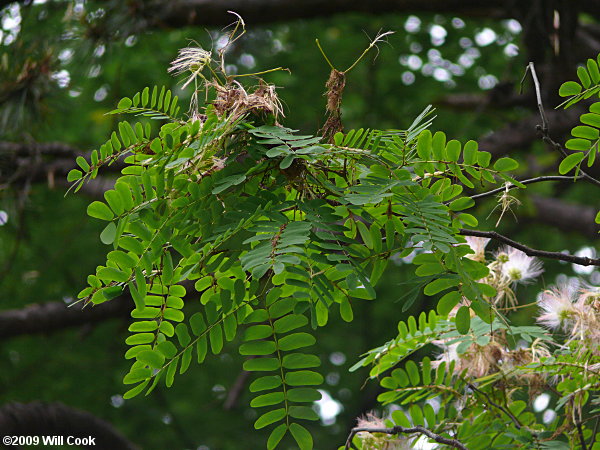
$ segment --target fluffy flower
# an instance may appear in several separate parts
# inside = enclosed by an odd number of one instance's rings
[[[522,251],[512,248],[506,248],[497,253],[497,260],[502,263],[501,270],[503,276],[515,283],[525,283],[539,276],[543,271],[542,264],[537,258],[528,256]]]
[[[405,435],[392,435],[384,433],[368,432],[361,432],[357,433],[357,437],[361,440],[362,448],[366,450],[384,449],[397,450],[411,449],[415,447],[410,444],[410,437]],[[387,428],[387,425],[384,420],[373,413],[366,413],[368,415],[358,418],[357,425],[358,428],[374,429],[380,429]]]
[[[467,243],[474,252],[474,254],[467,255],[467,257],[476,261],[480,261],[481,262],[485,261],[485,248],[490,240],[490,238],[486,238],[471,236],[466,236],[465,238]]]
[[[188,72],[189,71],[191,73],[182,88],[184,88],[195,79],[200,76],[203,69],[211,61],[211,52],[205,50],[199,47],[187,47],[179,50],[178,56],[171,64],[167,72],[172,72],[176,75]]]
[[[543,311],[537,320],[542,324],[553,329],[563,328],[565,331],[570,328],[575,324],[578,311],[573,302],[573,292],[568,286],[564,285],[560,287],[555,287],[549,290],[542,292],[538,301],[539,306]]]

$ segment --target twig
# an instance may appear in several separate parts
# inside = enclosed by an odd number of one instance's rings
[[[463,450],[468,450],[467,447],[455,439],[446,438],[433,432],[426,428],[421,426],[415,426],[410,428],[406,428],[401,426],[396,426],[389,428],[380,428],[360,427],[356,427],[352,429],[346,442],[345,449],[347,450],[351,447],[354,436],[360,432],[379,433],[390,434],[390,435],[403,433],[408,434],[420,433],[439,443],[445,444],[449,446]]]
[[[558,252],[553,252],[533,249],[511,239],[494,231],[484,231],[465,229],[460,229],[459,234],[466,236],[472,236],[490,238],[522,251],[529,256],[534,256],[551,259],[554,259],[567,262],[584,266],[600,266],[600,259],[595,259],[587,257],[581,257],[569,254]]]
[[[548,124],[543,105],[542,100],[540,86],[535,67],[533,62],[529,62],[524,76],[521,82],[521,85],[530,70],[534,84],[536,94],[537,102],[538,109],[541,117],[542,123],[541,130],[546,136],[548,133]]]
[[[541,116],[542,124],[536,127],[542,134],[542,140],[553,147],[553,148],[561,153],[564,158],[569,155],[562,146],[550,137],[548,129],[548,124],[543,105],[542,100],[540,86],[535,69],[534,63],[530,62],[527,67],[524,79],[528,72],[531,72],[532,78],[534,83],[537,101],[537,105]],[[581,177],[598,186],[600,186],[600,181],[586,173],[583,169],[579,168],[579,172],[581,173]]]
[[[485,397],[485,398],[489,404],[495,407],[501,411],[509,417],[514,424],[516,428],[520,430],[522,427],[522,425],[518,419],[506,408],[492,401],[488,394],[482,391],[472,384],[468,382],[467,386],[474,391]]]
[[[590,447],[593,448],[595,442],[598,429],[600,422],[600,416],[597,416],[592,435],[592,439],[590,443]]]
[[[569,176],[553,175],[548,176],[543,176],[535,177],[530,179],[522,180],[518,180],[520,183],[525,185],[548,181],[572,181],[577,180],[583,178],[582,176],[573,178]],[[476,199],[487,197],[501,192],[505,192],[507,188],[510,190],[518,187],[519,186],[510,183],[508,187],[504,186],[485,192],[478,194],[472,195],[471,198],[475,200]]]
[[[582,450],[587,450],[587,448],[585,440],[583,433],[583,430],[581,426],[581,422],[577,421],[576,422],[576,428],[577,428],[580,441]]]
[[[350,66],[342,73],[347,73],[353,69],[363,58],[373,47],[376,47],[376,44],[384,40],[383,38],[387,36],[396,33],[393,31],[388,31],[381,34],[381,32],[371,41],[369,45],[351,66]]]

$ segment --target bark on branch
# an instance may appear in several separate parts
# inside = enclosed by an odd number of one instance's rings
[[[30,402],[32,403],[9,403],[0,408],[0,436],[64,436],[65,444],[67,435],[77,438],[94,438],[95,442],[90,445],[83,445],[79,448],[126,450],[133,450],[137,447],[116,430],[111,424],[87,412],[70,407],[60,403]],[[40,442],[40,447],[46,447]],[[15,448],[7,446],[4,448]]]
[[[50,302],[30,305],[22,309],[5,310],[0,312],[0,339],[4,339],[24,335],[47,333],[71,327],[97,323],[111,318],[122,317],[127,317],[134,305],[128,296],[122,296],[97,306],[82,308],[81,303],[70,307],[63,302]]]
[[[528,256],[552,259],[563,261],[585,266],[600,266],[600,259],[595,259],[587,257],[581,257],[560,252],[555,252],[533,249],[509,238],[494,231],[484,231],[465,229],[460,229],[459,233],[464,236],[473,236],[493,239],[504,244],[522,251]]]
[[[352,429],[345,446],[345,449],[349,449],[352,444],[352,440],[356,434],[361,432],[376,433],[380,433],[392,435],[401,434],[415,434],[417,433],[422,434],[435,441],[449,446],[463,450],[467,450],[467,447],[455,439],[447,438],[437,434],[422,426],[415,426],[410,428],[406,428],[401,426],[393,426],[395,427],[385,428],[357,427]]]

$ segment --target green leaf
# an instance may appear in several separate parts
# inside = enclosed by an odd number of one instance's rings
[[[597,140],[599,137],[599,129],[588,126],[582,125],[584,126],[577,126],[573,128],[571,133],[573,136],[590,140]]]
[[[112,211],[110,209],[105,203],[98,201],[94,201],[88,206],[87,210],[87,214],[92,217],[107,221],[112,220],[114,216]]]
[[[569,155],[560,163],[559,168],[559,174],[565,174],[569,172],[582,161],[585,155],[582,151],[577,153],[574,153]]]
[[[582,90],[582,86],[578,83],[573,81],[567,81],[560,86],[559,91],[559,95],[562,97],[567,97],[579,94]]]
[[[363,241],[367,248],[372,249],[373,249],[373,242],[371,234],[365,224],[361,221],[357,221],[356,224],[358,230]]]
[[[100,235],[100,239],[102,243],[108,245],[113,243],[116,237],[117,232],[117,228],[114,222],[110,222],[104,229],[101,233]]]
[[[156,350],[146,350],[141,352],[136,355],[136,359],[141,362],[153,368],[158,369],[162,367],[165,361],[164,355],[160,352]]]
[[[488,168],[491,158],[491,154],[488,152],[482,151],[478,151],[477,154],[477,159],[478,165],[484,168]]]
[[[448,315],[453,308],[458,304],[462,297],[459,291],[451,291],[446,294],[438,301],[437,310],[439,314],[444,316]]]
[[[275,428],[271,433],[268,439],[267,444],[267,449],[272,450],[276,448],[279,443],[285,435],[287,431],[287,426],[284,422]]]
[[[283,158],[279,165],[280,169],[284,170],[290,167],[293,162],[295,158],[296,157],[292,154],[289,154]]]
[[[576,138],[574,139],[570,139],[564,144],[567,149],[579,151],[586,151],[591,147],[591,143],[589,140],[580,138]]]
[[[292,423],[289,427],[291,433],[298,445],[301,450],[311,450],[313,447],[313,440],[311,434],[305,428],[300,425],[296,423]]]
[[[141,99],[142,104],[141,102],[142,107],[146,107],[148,103],[149,99],[149,87],[145,87],[142,92]]]
[[[220,325],[216,324],[210,329],[209,334],[211,349],[212,353],[216,355],[220,353],[223,347],[223,342],[222,329]]]
[[[308,319],[304,315],[298,314],[291,314],[283,317],[274,322],[274,328],[275,332],[280,334],[288,332],[306,325],[308,323]]]
[[[276,410],[270,411],[264,414],[258,418],[254,425],[255,429],[260,429],[265,427],[282,419],[286,416],[286,410],[283,408],[281,408]]]
[[[577,75],[580,80],[583,87],[587,89],[591,86],[591,80],[589,75],[585,67],[581,66],[577,68]]]
[[[97,274],[98,278],[108,281],[125,282],[129,281],[129,275],[121,270],[111,267],[102,267],[98,269]]]
[[[171,387],[173,383],[179,361],[179,357],[177,357],[172,360],[167,369],[165,380],[165,383],[167,387]]]
[[[505,157],[504,157],[497,160],[494,165],[494,170],[501,172],[511,171],[516,169],[520,166],[519,165],[516,161],[511,158]]]
[[[476,161],[478,146],[477,141],[470,140],[464,145],[463,154],[464,164],[473,165],[478,161]]]
[[[247,328],[244,335],[244,340],[247,341],[262,339],[266,338],[272,335],[273,331],[270,325],[257,325]]]
[[[280,376],[276,375],[271,376],[265,376],[260,378],[256,380],[251,384],[249,388],[250,392],[255,392],[274,389],[278,387],[282,384],[282,380]]]
[[[313,388],[295,388],[287,390],[287,397],[289,401],[296,402],[300,402],[309,403],[317,401],[321,399],[322,397],[321,393],[317,390]]]
[[[142,321],[138,322],[135,322],[129,326],[128,330],[132,332],[148,332],[155,331],[158,327],[158,323],[155,321]]]
[[[296,419],[313,420],[317,420],[320,418],[317,414],[312,408],[305,406],[291,406],[289,409],[289,415]]]
[[[592,59],[588,59],[587,64],[587,68],[590,75],[594,84],[598,84],[600,81],[600,73],[597,62],[596,61]]]
[[[417,143],[417,153],[422,160],[428,160],[431,152],[432,136],[431,132],[428,130],[424,130],[419,136]]]
[[[144,368],[140,368],[134,369],[132,368],[130,372],[126,374],[123,380],[123,384],[133,384],[150,378],[152,373],[150,369]]]
[[[320,366],[320,359],[315,355],[299,353],[295,353],[284,356],[282,362],[284,368],[291,369],[303,369],[316,367]]]
[[[118,215],[122,214],[124,212],[124,208],[123,203],[119,194],[114,190],[107,190],[104,194],[106,201],[115,214]]]
[[[278,358],[254,358],[248,360],[244,362],[243,366],[244,370],[249,371],[273,371],[279,369],[280,363]]]
[[[464,335],[468,333],[470,329],[470,319],[471,321],[470,312],[470,308],[466,306],[461,306],[457,312],[455,320],[455,324],[458,332]]]
[[[136,265],[137,261],[133,258],[127,254],[119,250],[111,251],[108,255],[108,260],[117,263],[122,270],[132,269]]]
[[[127,109],[132,106],[132,102],[130,98],[125,97],[120,100],[117,106],[118,109]]]
[[[260,356],[272,354],[276,351],[276,346],[274,342],[270,341],[256,341],[242,344],[239,349],[239,353],[242,355],[253,355]]]
[[[252,407],[259,407],[270,406],[275,405],[281,403],[285,400],[284,393],[282,392],[274,392],[272,393],[264,394],[254,398],[249,405]]]
[[[425,286],[424,291],[425,295],[433,295],[451,287],[458,286],[459,280],[455,278],[440,278],[435,280],[434,280]]]
[[[475,201],[470,197],[461,197],[451,202],[449,205],[450,210],[455,211],[461,211],[470,208],[475,205]]]
[[[76,181],[82,178],[83,175],[81,171],[77,169],[71,169],[67,175],[67,181],[71,182]]]
[[[289,372],[285,375],[285,380],[287,384],[291,386],[312,385],[319,385],[323,383],[323,377],[318,373],[312,371],[302,370],[303,371]]]
[[[459,141],[455,140],[451,140],[447,143],[446,148],[446,153],[448,160],[452,161],[453,162],[457,162],[460,156],[461,150],[461,144]]]
[[[154,333],[138,333],[128,337],[124,342],[128,345],[136,345],[150,343],[154,341]]]
[[[592,113],[587,113],[582,115],[581,114],[580,121],[584,124],[586,124],[596,128],[600,128],[600,114]]]
[[[300,332],[289,335],[279,339],[278,344],[279,349],[283,351],[289,351],[313,345],[316,343],[315,337],[309,334],[304,332]]]
[[[129,390],[123,394],[123,399],[128,399],[132,398],[136,396],[144,390],[148,384],[149,384],[150,380],[146,380],[146,381],[133,388]]]

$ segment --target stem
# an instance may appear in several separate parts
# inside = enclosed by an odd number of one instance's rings
[[[245,74],[230,75],[229,78],[236,78],[248,76],[253,76],[260,75],[277,71],[281,70],[286,71],[289,73],[291,73],[290,69],[281,67],[277,67],[277,68],[270,69],[258,72],[253,73]]]
[[[319,39],[315,39],[316,44],[318,47],[322,55],[332,70],[337,70],[333,65],[322,48],[320,44]]]

